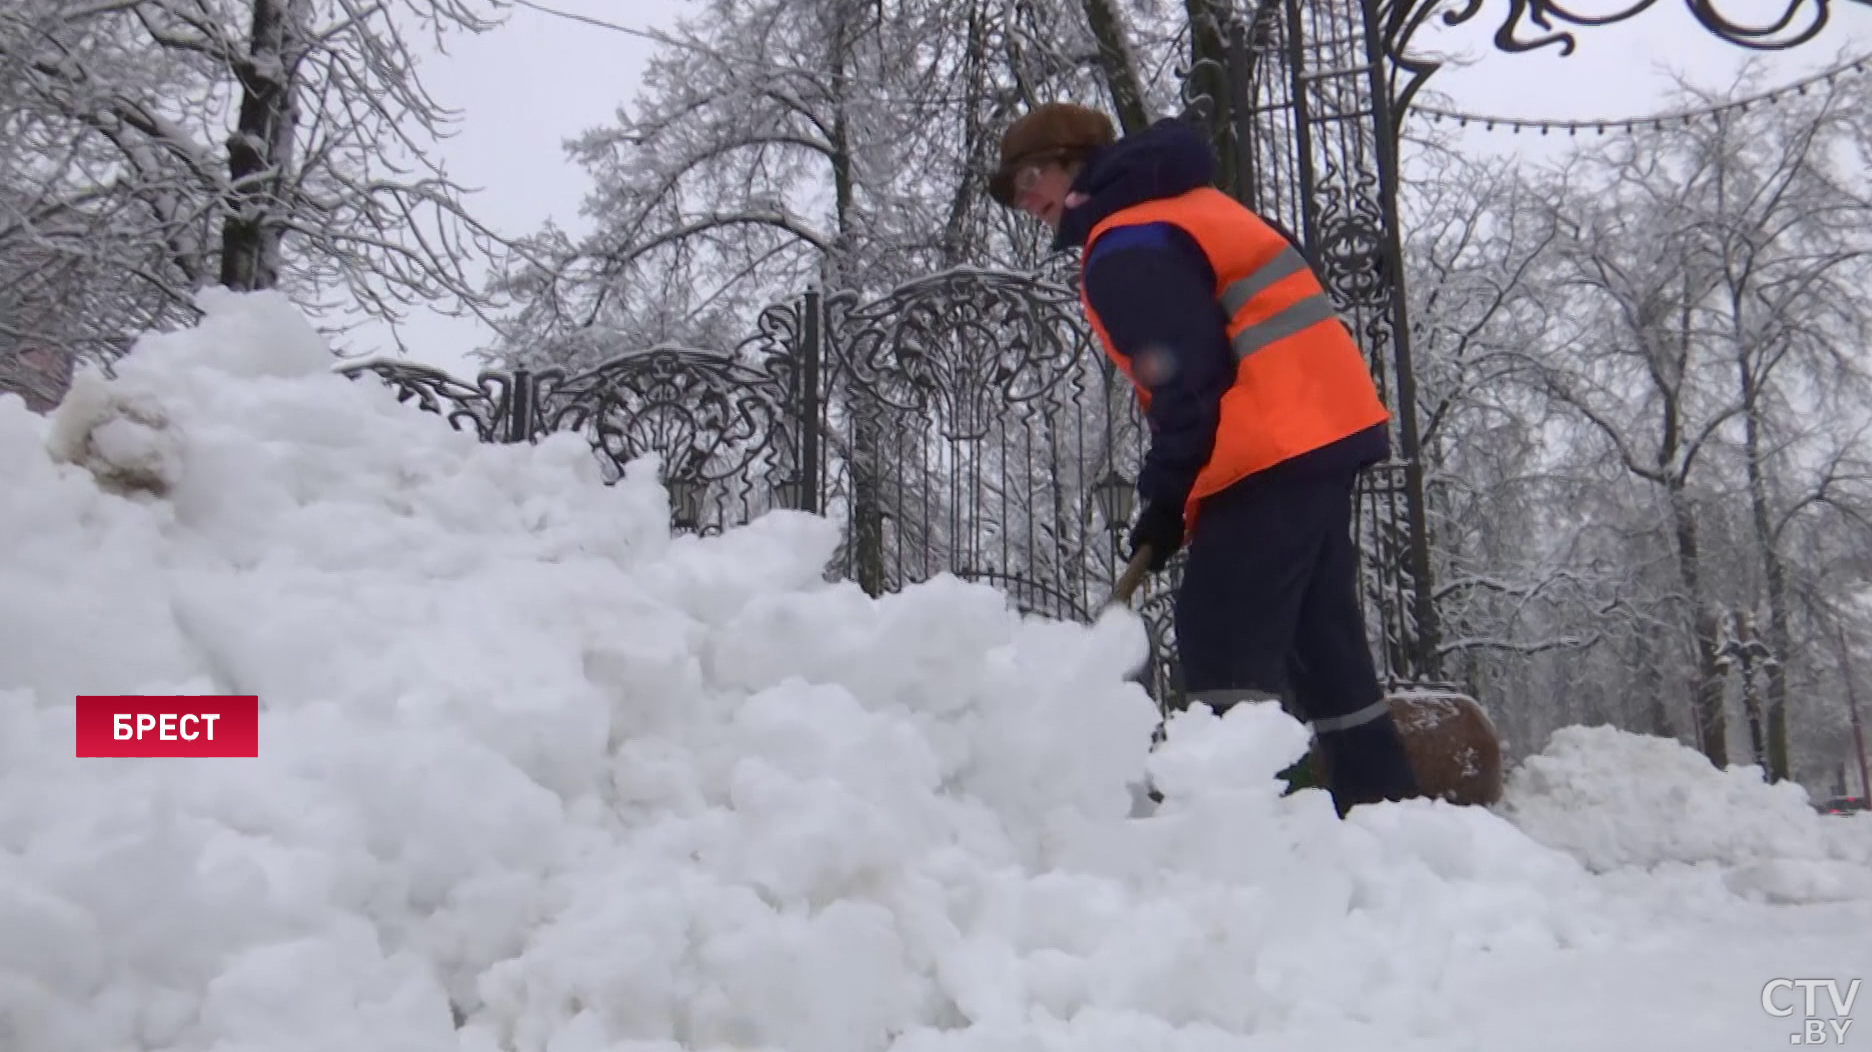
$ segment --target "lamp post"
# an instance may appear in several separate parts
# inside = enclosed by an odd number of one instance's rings
[[[673,526],[678,530],[693,531],[700,526],[704,485],[700,480],[684,476],[679,476],[666,481],[666,487],[670,495]]]
[[[803,486],[800,479],[796,476],[788,476],[775,484],[775,489],[780,506],[793,510],[805,510],[802,501]]]
[[[680,531],[697,531],[701,524],[704,499],[707,483],[704,476],[708,455],[705,449],[692,447],[680,456],[666,455],[663,472],[665,486],[670,496],[673,527]]]
[[[1120,534],[1129,522],[1133,512],[1136,496],[1134,483],[1117,472],[1113,466],[1093,487],[1093,498],[1110,534],[1112,561],[1116,565]]]
[[[1094,487],[1094,500],[1109,529],[1115,533],[1123,528],[1130,520],[1135,505],[1135,484],[1121,475],[1113,467]]]

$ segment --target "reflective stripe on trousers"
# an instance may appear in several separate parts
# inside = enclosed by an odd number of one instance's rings
[[[1238,703],[1252,702],[1281,701],[1279,695],[1270,692],[1248,688],[1230,688],[1192,692],[1187,696],[1190,704],[1201,703],[1207,705],[1211,710],[1219,714]]]
[[[1235,704],[1250,702],[1281,701],[1280,697],[1270,692],[1248,688],[1231,688],[1193,692],[1188,695],[1188,702],[1204,704],[1219,715]],[[1341,731],[1366,724],[1382,717],[1391,710],[1388,699],[1381,699],[1346,715],[1310,720],[1309,725],[1317,734]]]

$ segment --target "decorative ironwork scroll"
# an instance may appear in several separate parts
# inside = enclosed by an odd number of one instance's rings
[[[840,316],[839,359],[855,381],[884,404],[900,410],[929,414],[941,422],[944,439],[982,439],[1010,407],[1038,399],[1080,366],[1089,349],[1074,290],[1018,273],[959,268],[908,283],[875,301],[852,306]]]
[[[786,353],[765,334],[752,342],[759,353],[735,355],[702,349],[664,346],[623,354],[574,376],[548,369],[537,374],[540,425],[543,432],[576,431],[585,435],[615,480],[629,463],[652,453],[661,457],[663,480],[670,486],[679,524],[697,529],[719,529],[751,517],[773,506],[798,503],[796,457],[799,423],[786,373],[771,366]]]
[[[1093,511],[1093,486],[1115,462],[1134,464],[1142,441],[1128,389],[1115,393],[1071,287],[1035,274],[957,268],[910,283],[867,303],[845,294],[826,299],[824,419],[826,509],[847,521],[846,571],[871,591],[884,591],[943,572],[1001,581],[1044,582],[1048,602],[1088,610],[1115,577],[1114,535]]]
[[[1715,0],[1685,0],[1685,7],[1705,31],[1728,43],[1756,51],[1787,50],[1812,41],[1828,26],[1832,12],[1830,0],[1786,0],[1779,12],[1751,25],[1732,19]],[[1524,52],[1557,45],[1569,56],[1577,46],[1573,32],[1552,28],[1557,23],[1583,28],[1615,24],[1631,20],[1655,6],[1657,0],[1632,0],[1619,9],[1597,14],[1580,13],[1555,0],[1508,0],[1509,11],[1493,37],[1497,48],[1506,52]],[[1474,19],[1483,8],[1483,0],[1468,0],[1461,8],[1443,14],[1444,22],[1454,26]],[[1522,36],[1529,24],[1540,28],[1533,36]],[[1439,5],[1418,1],[1426,13]]]
[[[472,385],[436,368],[415,363],[374,359],[347,365],[339,372],[353,380],[367,373],[376,376],[394,390],[399,402],[415,404],[420,410],[444,417],[455,430],[470,430],[485,442],[511,441],[513,424],[529,416],[517,402],[528,397],[527,384],[516,382],[516,376],[496,371],[483,371]]]

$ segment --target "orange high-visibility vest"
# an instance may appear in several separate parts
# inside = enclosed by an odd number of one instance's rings
[[[1173,198],[1154,200],[1119,210],[1096,225],[1087,238],[1081,260],[1089,260],[1099,238],[1111,228],[1165,222],[1186,231],[1204,251],[1216,276],[1216,291],[1237,365],[1235,382],[1223,395],[1214,450],[1198,475],[1186,506],[1186,522],[1193,526],[1197,503],[1247,476],[1386,422],[1389,418],[1362,353],[1305,258],[1264,220],[1217,189],[1204,186]],[[1089,321],[1109,357],[1132,383],[1146,412],[1151,398],[1126,357],[1118,352],[1082,288],[1082,301]]]

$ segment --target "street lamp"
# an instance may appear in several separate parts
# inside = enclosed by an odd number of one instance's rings
[[[1100,513],[1104,517],[1110,540],[1109,556],[1115,569],[1119,561],[1120,537],[1132,515],[1136,496],[1134,483],[1118,473],[1114,465],[1093,488],[1093,498]]]
[[[1116,535],[1130,520],[1135,502],[1134,483],[1120,475],[1114,467],[1093,487],[1094,500],[1109,529]]]
[[[679,530],[694,530],[700,525],[704,484],[698,480],[687,477],[677,477],[666,481],[666,487],[670,495],[673,525]]]
[[[797,476],[789,476],[775,484],[775,489],[780,506],[793,510],[801,510],[803,506],[801,499],[803,488],[801,481]]]

